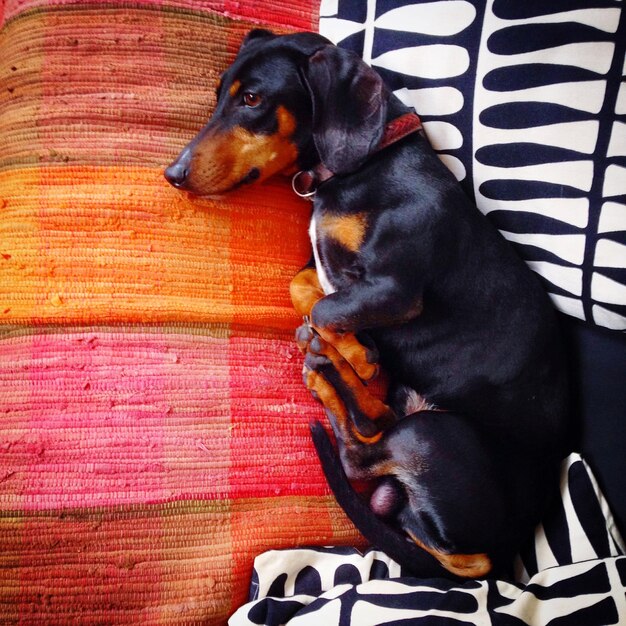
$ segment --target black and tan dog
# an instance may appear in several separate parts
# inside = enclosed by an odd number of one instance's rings
[[[418,131],[418,119],[387,90],[379,75],[354,55],[311,33],[281,36],[257,29],[246,37],[236,59],[220,80],[217,106],[211,120],[165,172],[174,186],[201,195],[216,195],[275,174],[300,172],[293,181],[300,191],[315,193],[310,231],[314,255],[310,263],[294,279],[290,290],[296,309],[311,322],[297,330],[297,340],[305,355],[305,384],[325,406],[335,433],[343,468],[349,478],[375,481],[368,505],[352,490],[324,430],[317,424],[312,431],[328,480],[342,506],[369,539],[421,576],[449,573],[458,576],[484,576],[506,561],[539,520],[549,492],[555,487],[557,464],[564,451],[565,382],[555,317],[538,280],[470,201]],[[380,363],[392,383],[385,403],[373,396],[363,381],[374,376]]]

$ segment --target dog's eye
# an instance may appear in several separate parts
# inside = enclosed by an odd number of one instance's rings
[[[243,92],[243,102],[247,107],[254,108],[260,105],[262,100],[261,96],[255,93],[251,92]]]

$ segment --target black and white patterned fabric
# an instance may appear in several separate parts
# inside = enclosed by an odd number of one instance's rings
[[[544,281],[557,308],[573,317],[616,330],[626,330],[626,12],[620,0],[321,0],[320,32],[342,47],[354,50],[381,73],[389,86],[422,117],[427,136],[444,161],[488,216]]]
[[[626,624],[626,559],[623,542],[614,526],[612,516],[591,472],[579,455],[573,454],[563,463],[559,498],[543,525],[538,528],[533,543],[520,555],[517,574],[513,580],[487,580],[456,583],[440,579],[423,580],[404,576],[400,566],[382,553],[372,550],[362,554],[351,548],[314,548],[267,552],[256,558],[249,602],[238,610],[229,621],[230,626],[279,626],[379,626],[390,624],[505,626],[592,626]]]

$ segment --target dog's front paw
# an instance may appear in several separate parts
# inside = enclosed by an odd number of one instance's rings
[[[320,336],[333,346],[339,353],[350,365],[362,381],[369,381],[375,378],[379,374],[378,355],[378,351],[372,343],[365,345],[352,333],[345,333],[341,334],[323,329],[319,329]]]
[[[311,343],[320,337],[334,348],[349,364],[362,381],[369,381],[375,378],[379,372],[378,360],[379,356],[378,350],[371,339],[366,335],[361,335],[359,339],[354,333],[337,333],[324,328],[313,327],[306,318],[304,323],[296,329],[295,336],[296,343],[302,353],[306,356],[311,349]],[[318,351],[313,347],[314,352]]]

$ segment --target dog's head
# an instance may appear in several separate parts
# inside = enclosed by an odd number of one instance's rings
[[[223,74],[217,89],[217,104],[211,119],[165,171],[165,177],[174,186],[202,196],[221,194],[245,184],[264,180],[279,172],[287,173],[309,167],[320,161],[338,175],[356,169],[376,147],[383,133],[388,93],[379,75],[354,54],[336,47],[320,35],[309,33],[277,36],[266,30],[253,30],[245,38],[234,62]]]

